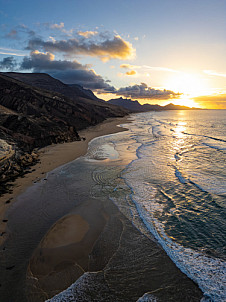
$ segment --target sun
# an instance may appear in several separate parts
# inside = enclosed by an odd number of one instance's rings
[[[193,107],[198,108],[201,106],[193,100],[193,99],[188,96],[184,96],[186,97],[181,97],[183,98],[173,100],[173,102],[175,105],[179,105],[189,107]]]
[[[196,74],[192,74],[180,72],[171,76],[167,81],[165,86],[169,89],[174,91],[175,92],[183,93],[185,97],[195,97],[208,94],[209,90],[209,89],[205,80],[205,79],[200,76]]]

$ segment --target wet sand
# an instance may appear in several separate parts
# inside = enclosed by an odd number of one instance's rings
[[[8,217],[8,228],[5,229],[6,233],[2,236],[3,242],[0,249],[1,256],[0,269],[0,292],[1,302],[40,302],[50,298],[64,290],[77,280],[66,293],[61,293],[59,298],[54,298],[50,301],[118,301],[123,302],[136,301],[145,294],[156,297],[159,301],[200,301],[202,294],[198,286],[194,283],[178,269],[155,240],[142,234],[118,209],[110,200],[101,200],[90,198],[87,186],[90,180],[83,181],[84,177],[78,180],[77,188],[72,188],[75,192],[79,191],[76,196],[71,197],[67,190],[60,190],[54,178],[51,184],[51,176],[48,180],[49,191],[45,194],[45,179],[31,187],[19,197],[13,205]],[[78,151],[79,156],[86,153],[88,141],[97,136],[121,131],[116,125],[124,122],[120,119],[112,122],[107,122],[94,128],[90,128],[86,133],[86,141],[47,147],[41,158],[41,162],[36,169],[37,174],[28,174],[26,180],[14,193],[22,191],[38,177],[58,166],[75,158],[75,146],[82,143],[85,148]],[[67,149],[68,154],[74,155],[72,159],[61,155]],[[76,199],[80,200],[76,207],[72,201]],[[67,203],[61,202],[67,198]],[[33,229],[28,229],[31,224]]]
[[[105,200],[104,204],[96,201],[95,203],[89,202],[80,206],[74,214],[74,222],[68,220],[68,227],[73,227],[76,219],[81,215],[83,222],[81,229],[83,236],[78,243],[76,234],[73,243],[64,245],[65,239],[61,232],[62,247],[55,247],[49,243],[58,235],[56,225],[62,223],[61,219],[48,233],[30,260],[29,272],[27,278],[27,292],[28,302],[45,301],[46,297],[51,298],[58,293],[62,293],[49,300],[53,302],[66,301],[98,301],[125,302],[138,301],[140,297],[145,295],[154,300],[143,300],[146,301],[179,301],[200,301],[202,294],[198,287],[178,269],[162,249],[155,241],[140,233],[133,225],[117,208],[111,201]],[[84,234],[85,223],[89,223],[89,230]],[[90,211],[86,212],[84,208],[88,207]],[[69,287],[65,293],[61,291]],[[48,248],[44,247],[47,242]]]
[[[46,174],[50,171],[75,159],[86,154],[88,146],[88,144],[93,138],[126,130],[121,127],[117,126],[117,125],[129,122],[128,117],[122,118],[115,118],[109,119],[100,124],[83,130],[79,132],[80,137],[86,139],[79,141],[48,146],[43,148],[38,151],[39,155],[39,162],[35,165],[31,167],[30,173],[26,174],[22,177],[18,177],[12,184],[11,192],[7,193],[0,197],[0,245],[4,242],[6,234],[7,219],[5,214],[10,205],[17,199],[15,198],[27,189],[28,187],[46,177]]]

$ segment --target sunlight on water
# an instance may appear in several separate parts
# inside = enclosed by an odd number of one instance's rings
[[[123,125],[129,128],[128,132],[104,138],[102,142],[97,140],[95,145],[91,145],[87,157],[88,159],[95,148],[99,149],[95,154],[101,153],[101,159],[107,159],[111,168],[101,167],[93,177],[97,184],[94,188],[93,194],[99,197],[106,194],[115,202],[123,213],[144,233],[145,229],[139,220],[138,215],[149,230],[157,239],[178,267],[192,279],[197,282],[204,292],[206,297],[210,297],[215,301],[221,301],[226,297],[223,285],[226,272],[224,259],[226,242],[224,209],[225,173],[223,167],[225,159],[224,124],[220,118],[224,119],[224,115],[214,111],[173,111],[169,112],[137,114],[133,116],[134,120],[131,124]],[[113,152],[109,145],[117,150],[119,157],[115,157]],[[211,142],[207,145],[207,136]],[[219,148],[212,148],[212,143]],[[123,164],[127,165],[123,169]]]

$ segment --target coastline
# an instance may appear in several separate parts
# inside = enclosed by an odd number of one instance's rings
[[[121,118],[110,118],[101,123],[94,126],[91,126],[79,132],[80,137],[85,139],[85,140],[70,142],[69,143],[55,144],[47,146],[38,150],[39,160],[36,164],[31,167],[29,173],[26,174],[17,178],[11,183],[12,187],[10,191],[4,194],[0,197],[0,221],[4,221],[5,214],[10,205],[15,202],[16,198],[25,191],[28,187],[44,178],[45,178],[46,174],[51,171],[58,167],[70,162],[86,154],[88,147],[89,142],[94,138],[101,136],[115,133],[127,130],[127,129],[117,126],[118,124],[129,123],[128,116]],[[0,234],[4,234],[6,227],[6,223],[0,223]],[[4,236],[0,236],[0,246],[4,241]]]
[[[201,291],[196,284],[180,271],[157,243],[139,232],[136,228],[118,209],[110,200],[101,201],[93,198],[82,199],[77,206],[67,212],[54,222],[45,234],[40,236],[40,243],[27,258],[23,259],[22,274],[20,270],[20,278],[14,279],[14,293],[10,293],[11,287],[7,283],[15,273],[13,266],[9,266],[5,283],[0,289],[0,296],[8,302],[14,296],[13,301],[21,302],[21,297],[26,298],[29,302],[44,301],[60,292],[59,299],[55,297],[50,301],[75,301],[69,298],[73,296],[83,301],[136,301],[146,293],[150,297],[157,297],[159,301],[177,301],[199,301],[202,295]],[[12,201],[31,184],[36,181],[39,186],[39,178],[44,178],[47,172],[85,154],[89,143],[93,138],[126,130],[116,125],[128,122],[128,117],[111,120],[85,130],[80,133],[81,137],[86,137],[85,141],[70,143],[47,147],[41,150],[41,162],[37,165],[37,169],[23,178],[20,186],[16,186]],[[27,190],[19,201],[28,204],[32,191]],[[21,265],[20,259],[15,262],[16,251],[11,257],[11,263],[16,267]],[[27,214],[22,214],[23,207],[14,207],[14,218],[18,215],[17,209],[25,218]],[[7,241],[3,249],[6,254],[9,245]],[[69,292],[60,293],[69,286]],[[77,149],[75,158],[75,146],[82,143]],[[32,209],[34,205],[29,205],[27,212]],[[21,230],[27,233],[24,225]],[[61,156],[65,149],[67,155]],[[25,292],[21,292],[21,288],[26,288]],[[6,296],[2,296],[6,288]]]

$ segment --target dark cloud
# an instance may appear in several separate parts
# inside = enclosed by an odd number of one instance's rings
[[[31,52],[30,57],[24,57],[24,58],[21,64],[21,69],[34,69],[35,73],[36,71],[51,70],[58,70],[81,69],[85,69],[88,67],[85,65],[83,65],[76,61],[59,60],[55,60],[55,56],[51,53],[47,52],[48,53],[42,53],[38,51],[35,51]]]
[[[87,88],[94,90],[98,90],[98,92],[106,92],[104,93],[110,92],[114,92],[115,88],[107,83],[101,76],[96,74],[93,70],[81,70],[77,69],[79,70],[56,71],[47,70],[46,72],[50,74],[54,77],[58,79],[67,84],[73,84],[75,83]]]
[[[168,90],[160,90],[149,87],[148,86],[147,84],[143,83],[139,84],[141,85],[135,85],[121,88],[114,92],[115,94],[120,95],[134,99],[167,99],[179,97],[181,94]]]
[[[96,74],[94,70],[88,69],[89,65],[83,65],[76,61],[59,60],[55,60],[55,56],[51,53],[42,53],[36,50],[36,51],[31,52],[30,57],[25,57],[22,62],[20,68],[22,70],[31,70],[34,72],[45,72],[67,84],[78,84],[86,88],[102,91],[108,92],[116,90],[115,88],[107,83],[101,76]]]
[[[15,59],[13,58],[15,57],[6,57],[1,61],[0,62],[0,68],[3,69],[13,70],[14,69],[17,67],[17,63]]]
[[[103,60],[108,60],[113,58],[122,59],[126,59],[131,58],[135,51],[130,43],[124,40],[119,36],[115,36],[111,39],[107,39],[103,41],[96,42],[85,39],[74,39],[76,38],[65,40],[56,40],[45,41],[40,38],[33,38],[29,40],[28,45],[26,49],[31,50],[41,49],[42,50],[52,52],[60,52],[68,54],[80,54],[99,57]]]

